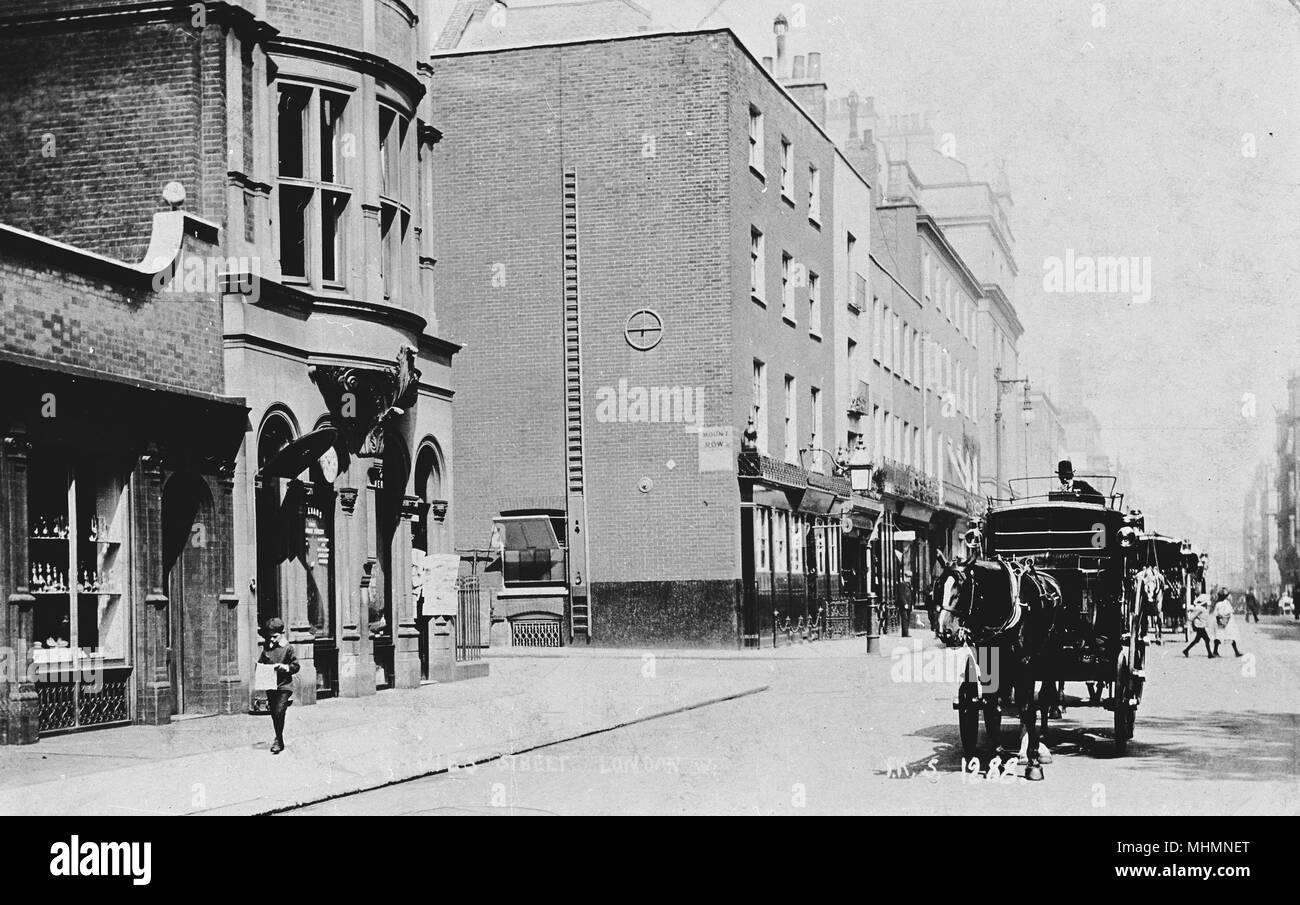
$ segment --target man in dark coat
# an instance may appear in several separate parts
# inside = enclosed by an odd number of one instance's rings
[[[1105,497],[1087,482],[1080,479],[1075,479],[1071,461],[1063,460],[1058,463],[1058,478],[1061,484],[1052,495],[1054,498],[1058,494],[1073,494],[1082,502],[1105,505]]]

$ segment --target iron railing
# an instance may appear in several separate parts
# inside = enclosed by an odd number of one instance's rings
[[[462,576],[457,581],[457,616],[455,624],[456,651],[455,656],[457,662],[480,660],[482,655],[481,620],[481,590],[480,581],[477,576]]]

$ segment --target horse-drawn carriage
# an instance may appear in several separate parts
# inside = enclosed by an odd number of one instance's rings
[[[932,623],[940,640],[950,647],[971,647],[973,655],[955,701],[963,750],[967,757],[975,750],[981,713],[991,742],[997,746],[1002,708],[1013,692],[1026,743],[1021,758],[1028,779],[1042,778],[1041,764],[1050,760],[1038,742],[1046,731],[1049,711],[1060,704],[1064,682],[1087,682],[1088,696],[1079,705],[1101,706],[1113,712],[1115,751],[1122,754],[1132,736],[1136,710],[1142,698],[1146,648],[1135,584],[1143,525],[1140,514],[1123,512],[1123,495],[1114,493],[1114,477],[1089,476],[1090,480],[1109,484],[1103,493],[1084,483],[1088,493],[1060,489],[1051,478],[1039,494],[1030,494],[1031,482],[1012,500],[993,500],[980,528],[969,532],[966,560],[941,563],[942,570],[931,595]]]
[[[1197,560],[1187,540],[1180,542],[1155,532],[1147,532],[1140,540],[1136,565],[1139,570],[1137,577],[1140,605],[1144,618],[1144,631],[1155,631],[1157,644],[1161,642],[1164,631],[1181,632],[1185,642],[1189,636],[1186,614],[1190,608],[1194,575],[1189,575],[1189,566],[1194,569]]]

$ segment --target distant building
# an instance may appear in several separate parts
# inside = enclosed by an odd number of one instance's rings
[[[878,157],[878,193],[885,203],[911,200],[923,210],[943,237],[948,254],[931,253],[931,266],[941,269],[944,258],[959,258],[974,286],[954,277],[949,291],[947,273],[936,272],[933,290],[946,319],[957,327],[963,341],[942,344],[942,328],[934,332],[940,348],[946,348],[958,374],[951,387],[964,398],[969,397],[978,442],[962,441],[965,451],[978,454],[978,484],[985,495],[1007,497],[1006,479],[1022,473],[1013,466],[1025,449],[1025,424],[1019,413],[1021,396],[1014,385],[998,384],[995,374],[1005,380],[1020,379],[1017,345],[1024,329],[1016,313],[1012,289],[1017,269],[1007,211],[1012,204],[1007,176],[1002,169],[991,183],[974,179],[937,134],[928,115],[879,116],[873,98],[852,94],[831,104],[827,115],[836,136],[846,129],[863,130]],[[1003,393],[1003,417],[994,417]]]
[[[1271,503],[1276,527],[1275,541],[1272,559],[1278,570],[1278,580],[1281,585],[1291,588],[1293,595],[1300,589],[1300,556],[1297,552],[1297,521],[1300,516],[1300,473],[1297,468],[1297,426],[1300,422],[1300,376],[1293,372],[1287,379],[1287,406],[1277,417],[1276,469],[1273,478],[1275,498]],[[1248,508],[1254,508],[1248,499]]]

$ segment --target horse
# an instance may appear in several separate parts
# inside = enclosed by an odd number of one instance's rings
[[[970,646],[997,648],[1003,673],[1001,687],[1013,687],[1022,728],[1022,756],[1026,780],[1042,780],[1042,764],[1050,762],[1050,753],[1039,743],[1047,734],[1049,710],[1060,702],[1056,681],[1041,681],[1042,693],[1035,695],[1034,671],[1049,647],[1049,636],[1061,610],[1062,590],[1054,578],[1035,569],[1033,564],[1002,559],[983,560],[973,550],[965,562],[949,561],[940,553],[940,571],[930,595],[931,621],[939,641],[949,648]],[[1035,709],[1040,712],[1041,725],[1035,718]]]
[[[1166,582],[1162,573],[1153,566],[1148,566],[1137,574],[1137,592],[1139,612],[1142,616],[1143,634],[1147,633],[1150,623],[1154,621],[1156,628],[1156,643],[1161,644],[1163,632],[1163,605],[1165,597]]]

